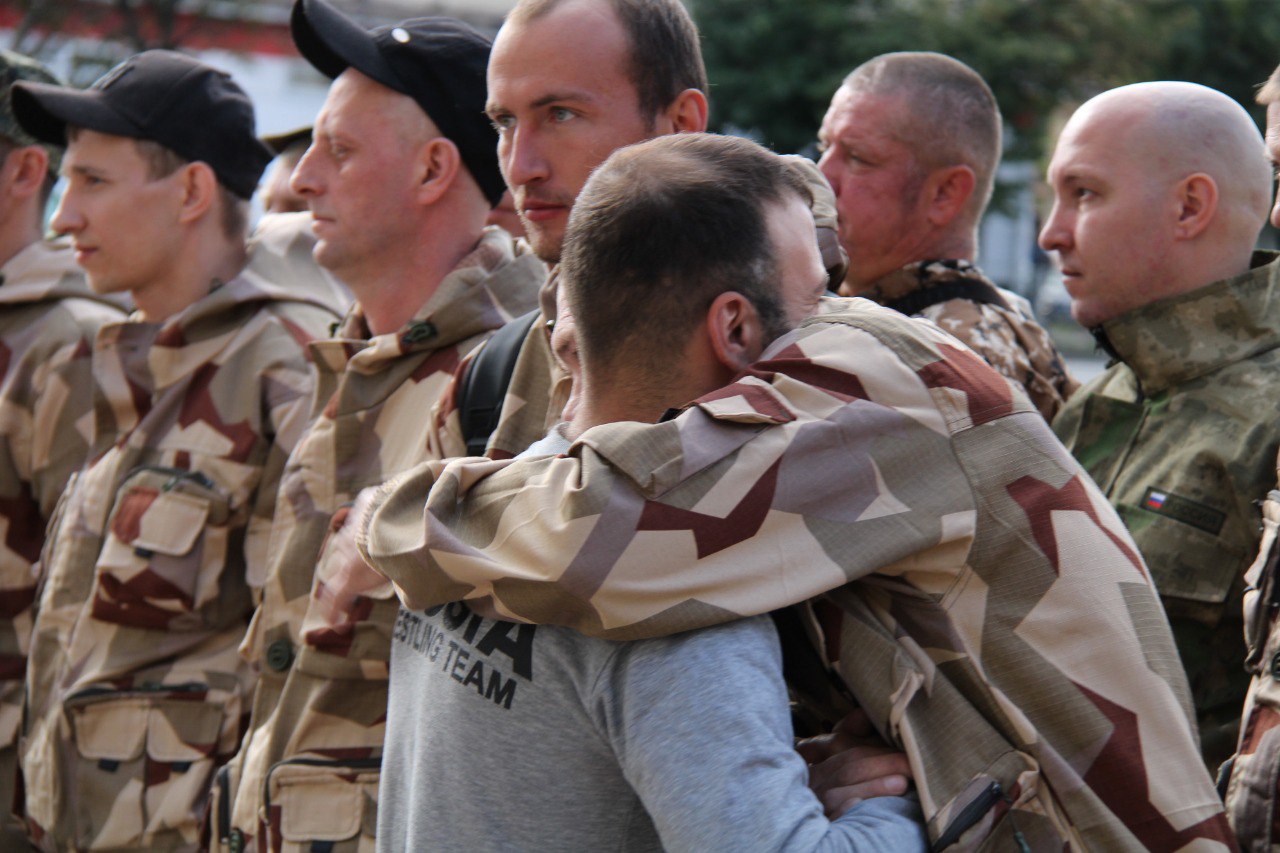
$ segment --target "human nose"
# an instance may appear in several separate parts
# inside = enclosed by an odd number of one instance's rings
[[[1071,242],[1071,232],[1069,218],[1062,205],[1056,202],[1038,237],[1038,244],[1045,252],[1059,250],[1069,246]]]
[[[509,187],[523,186],[550,179],[550,167],[544,152],[542,142],[537,133],[527,128],[515,128],[501,139],[499,152],[505,176]]]
[[[59,234],[75,233],[83,228],[83,218],[79,210],[74,190],[68,188],[63,194],[55,211],[50,221],[50,226],[52,230]]]
[[[289,186],[296,193],[304,197],[308,198],[321,192],[322,185],[319,180],[316,160],[318,159],[317,145],[314,141],[307,149],[294,168],[289,180]]]

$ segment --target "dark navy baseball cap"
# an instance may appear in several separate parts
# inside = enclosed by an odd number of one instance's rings
[[[225,73],[181,53],[165,50],[151,50],[133,56],[113,68],[85,90],[33,82],[14,83],[11,106],[19,124],[34,137],[49,144],[65,145],[67,125],[107,134],[154,141],[187,160],[205,162],[228,189],[246,200],[252,195],[265,167],[274,155],[256,136],[253,105],[242,89]]]
[[[395,91],[414,99],[446,137],[456,145],[463,161],[491,205],[497,204],[506,188],[496,156],[497,135],[484,111],[487,93],[485,76],[492,42],[462,21],[444,17],[420,17],[368,30],[323,0],[296,0],[290,22],[293,38],[301,54],[321,73],[334,79],[349,67]]]

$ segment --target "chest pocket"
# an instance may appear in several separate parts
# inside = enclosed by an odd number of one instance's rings
[[[1220,620],[1223,608],[1247,565],[1245,551],[1231,543],[1192,524],[1137,506],[1120,504],[1117,508],[1149,567],[1152,578],[1171,618],[1190,618],[1213,627]]]
[[[120,485],[107,525],[106,535],[97,565],[92,608],[93,618],[116,624],[156,630],[175,631],[220,627],[228,610],[244,611],[223,597],[223,577],[227,566],[233,507],[227,494],[203,473],[155,466],[142,466],[130,473]],[[229,600],[236,598],[234,591],[227,590]]]

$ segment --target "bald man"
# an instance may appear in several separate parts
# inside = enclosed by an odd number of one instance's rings
[[[1044,250],[1057,251],[1075,317],[1113,358],[1109,368],[1070,400],[1054,422],[1054,430],[1115,504],[1152,571],[1192,686],[1204,759],[1212,771],[1233,752],[1242,700],[1247,689],[1240,621],[1243,575],[1259,545],[1258,504],[1275,482],[1274,464],[1280,433],[1280,269],[1276,254],[1252,251],[1269,209],[1270,174],[1261,136],[1245,109],[1220,92],[1189,83],[1158,82],[1132,85],[1106,92],[1083,105],[1064,127],[1048,171],[1055,203],[1039,239]]]

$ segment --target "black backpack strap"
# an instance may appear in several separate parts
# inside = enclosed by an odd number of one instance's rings
[[[965,299],[977,303],[994,305],[1009,310],[1013,310],[994,285],[983,281],[968,279],[943,282],[920,289],[897,299],[886,301],[885,306],[909,316],[920,314],[925,308],[954,299]]]
[[[458,413],[468,456],[483,456],[490,437],[498,424],[504,399],[514,371],[523,343],[541,312],[536,309],[508,322],[486,341],[464,372],[458,391]]]
[[[826,666],[814,644],[814,640],[805,628],[804,603],[773,611],[769,614],[776,627],[781,648],[783,673],[792,701],[793,723],[797,737],[807,737],[826,733],[857,704],[844,682]]]

